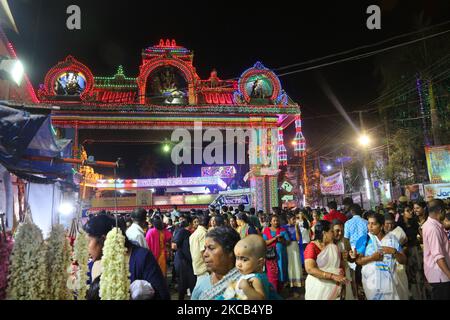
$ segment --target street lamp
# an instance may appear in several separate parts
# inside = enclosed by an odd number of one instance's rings
[[[20,83],[24,74],[24,68],[20,60],[16,59],[12,59],[2,56],[0,56],[0,79],[12,81],[18,85],[20,85]]]
[[[364,147],[366,147],[370,144],[370,140],[369,136],[365,135],[367,134],[362,134],[359,138],[359,144]]]
[[[168,144],[164,144],[163,147],[163,152],[168,153],[170,150],[170,146]]]
[[[326,168],[327,171],[331,171],[332,170],[332,166],[331,165],[327,165]]]
[[[370,138],[367,134],[363,133],[362,133],[359,138],[358,140],[359,144],[363,147],[363,169],[364,185],[366,193],[366,196],[369,201],[369,206],[371,207],[373,199],[372,194],[372,185],[371,181],[370,176],[368,173],[366,162],[367,160],[367,148],[370,144],[371,142]]]

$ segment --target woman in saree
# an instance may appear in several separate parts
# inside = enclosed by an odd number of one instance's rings
[[[386,234],[383,227],[384,223],[384,216],[373,212],[367,215],[369,232],[367,237],[363,236],[357,243],[356,248],[363,248],[363,254],[359,255],[356,260],[357,264],[362,266],[362,281],[365,295],[368,300],[400,300],[397,288],[398,280],[396,274],[396,261],[403,265],[406,264],[407,259],[397,238],[391,233]]]
[[[288,274],[290,287],[294,289],[302,287],[302,260],[301,262],[302,237],[301,232],[299,227],[296,223],[296,217],[294,213],[288,213],[287,217],[288,223],[282,227],[285,228],[288,233],[290,240],[291,240],[287,247],[288,265]]]
[[[341,254],[341,258],[343,262],[343,267],[345,272],[345,276],[348,281],[343,289],[345,289],[345,293],[342,294],[345,300],[355,300],[356,291],[354,292],[351,284],[353,280],[352,276],[348,262],[353,263],[355,262],[352,256],[352,249],[350,243],[348,239],[344,238],[344,223],[340,220],[334,218],[332,225],[334,235],[334,239],[335,243],[338,247]]]
[[[334,242],[334,236],[332,227],[330,222],[323,220],[319,220],[315,226],[315,239],[307,245],[305,252],[305,268],[308,274],[305,283],[305,300],[337,300],[341,299],[342,291],[342,284],[346,284],[347,280],[344,274],[343,264],[341,259],[341,255],[337,245]]]
[[[397,290],[400,300],[408,300],[410,295],[407,273],[406,272],[406,266],[401,264],[396,261],[396,266]],[[383,216],[385,217],[384,228],[385,234],[390,233],[396,236],[400,244],[400,245],[404,246],[408,239],[406,234],[401,227],[398,226],[396,227],[395,217],[391,213],[387,213]]]
[[[236,259],[234,253],[234,247],[240,240],[239,234],[233,229],[229,227],[216,227],[207,233],[205,241],[205,249],[203,256],[207,269],[209,273],[198,277],[194,290],[193,289],[191,300],[212,300],[219,299],[231,283],[238,280],[241,275],[235,266]]]
[[[279,216],[273,215],[271,219],[271,226],[264,229],[262,235],[266,243],[268,251],[273,250],[277,253],[270,258],[266,256],[266,270],[269,281],[279,293],[282,289],[284,284],[288,279],[288,269],[287,267],[288,261],[286,248],[290,240],[286,230],[280,226]]]
[[[252,224],[251,226],[248,216],[244,213],[240,213],[236,215],[236,219],[238,226],[238,230],[237,230],[240,235],[241,239],[243,239],[250,234],[258,234],[258,233],[256,229]]]
[[[146,241],[149,249],[153,254],[159,265],[164,276],[166,276],[167,270],[167,247],[171,240],[172,234],[166,229],[164,227],[162,220],[158,217],[154,217],[152,220],[152,225],[153,227],[148,230],[146,236]]]

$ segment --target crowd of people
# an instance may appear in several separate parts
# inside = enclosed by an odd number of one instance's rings
[[[118,224],[126,235],[132,296],[142,299],[170,299],[170,288],[177,293],[179,301],[189,296],[191,300],[280,299],[290,297],[311,300],[397,300],[450,299],[450,204],[436,198],[428,203],[422,201],[411,203],[402,198],[400,202],[377,206],[375,211],[365,211],[350,198],[346,198],[340,211],[335,201],[329,202],[327,208],[303,208],[285,209],[273,208],[270,214],[250,208],[247,213],[243,205],[236,208],[225,206],[181,213],[175,206],[171,212],[137,209],[129,215],[116,219],[104,212],[90,218],[84,227],[89,237],[90,267],[90,287],[88,298],[97,300],[103,241],[108,231]]]

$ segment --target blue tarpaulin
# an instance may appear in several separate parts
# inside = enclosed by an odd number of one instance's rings
[[[57,139],[52,130],[50,116],[41,114],[35,114],[0,103],[0,162],[10,171],[25,179],[30,178],[53,180],[57,178],[72,179],[72,165],[70,164],[46,161],[36,161],[23,159],[24,156],[42,156],[54,158],[71,158],[71,141],[64,139]]]

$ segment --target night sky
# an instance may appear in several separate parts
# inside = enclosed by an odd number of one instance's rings
[[[450,0],[402,1],[398,0],[370,1],[359,0],[351,1],[209,1],[205,2],[181,1],[113,1],[17,0],[9,2],[19,30],[20,35],[8,34],[25,66],[33,85],[37,88],[50,68],[70,53],[90,68],[95,76],[109,76],[114,74],[118,65],[123,64],[126,76],[137,76],[141,58],[141,50],[158,42],[160,38],[176,39],[178,44],[194,51],[194,65],[200,77],[205,80],[213,68],[217,69],[219,77],[224,79],[237,77],[258,60],[278,73],[295,70],[301,67],[277,71],[280,67],[313,59],[379,41],[414,30],[413,17],[423,10],[433,25],[450,19]],[[342,117],[338,115],[336,110],[325,95],[317,79],[320,75],[328,84],[347,112],[361,109],[379,95],[380,80],[374,72],[374,57],[280,77],[283,87],[291,98],[302,106],[304,134],[308,142],[308,147],[325,154],[339,141],[352,139],[352,130]],[[366,26],[366,7],[371,4],[379,4],[382,9],[382,30],[368,30]],[[66,27],[66,8],[73,3],[80,6],[82,15],[81,30],[70,31]],[[118,153],[111,148],[103,147],[95,154],[103,160],[112,160]],[[122,153],[147,152],[120,147]],[[368,126],[377,125],[371,122],[375,117],[368,115],[366,120]],[[357,114],[351,114],[353,121],[358,122]],[[288,138],[294,130],[286,132]]]

